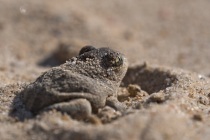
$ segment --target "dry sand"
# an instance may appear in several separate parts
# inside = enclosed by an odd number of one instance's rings
[[[140,139],[144,140],[181,139],[204,139],[208,140],[210,136],[210,80],[207,76],[209,75],[210,43],[210,23],[209,8],[210,2],[207,0],[190,0],[185,1],[179,0],[149,0],[145,1],[133,0],[129,1],[115,0],[100,1],[94,0],[90,1],[76,0],[44,1],[38,0],[34,1],[20,0],[15,1],[7,0],[0,0],[0,113],[0,140],[15,139],[106,139]],[[64,62],[69,58],[76,55],[81,47],[88,44],[98,47],[110,47],[123,53],[128,57],[130,66],[127,74],[123,81],[119,90],[119,100],[126,103],[132,110],[128,114],[119,117],[117,114],[108,114],[106,118],[101,118],[104,124],[100,125],[77,121],[72,119],[68,115],[53,111],[44,113],[34,117],[30,112],[26,110],[19,97],[19,92],[30,82],[34,80],[43,72],[51,68]]]

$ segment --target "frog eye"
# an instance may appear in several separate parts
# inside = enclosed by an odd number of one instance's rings
[[[116,66],[121,66],[123,64],[123,60],[121,56],[117,56],[115,59],[114,63],[112,64]]]
[[[97,49],[95,47],[91,46],[87,45],[89,46],[85,46],[80,50],[79,55],[80,55],[87,52]]]
[[[105,65],[109,67],[117,67],[122,65],[123,64],[123,60],[122,56],[121,56],[118,54],[107,54],[104,59],[105,59]]]

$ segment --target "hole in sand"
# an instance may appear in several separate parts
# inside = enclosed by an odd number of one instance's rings
[[[177,81],[176,75],[171,74],[169,70],[160,68],[154,68],[146,66],[146,64],[143,65],[139,65],[134,67],[130,67],[127,72],[122,82],[122,86],[126,86],[126,87],[130,84],[136,84],[140,86],[142,90],[143,90],[149,93],[150,94],[166,89],[168,87],[173,86],[171,85]]]

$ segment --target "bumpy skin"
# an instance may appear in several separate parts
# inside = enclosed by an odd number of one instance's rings
[[[46,108],[55,109],[72,114],[71,112],[81,113],[91,111],[92,108],[95,113],[100,108],[105,106],[107,98],[111,98],[111,100],[117,96],[116,92],[127,70],[127,61],[125,57],[120,53],[112,50],[108,48],[101,48],[97,49],[91,46],[87,46],[82,48],[78,56],[71,59],[64,64],[53,68],[43,74],[34,82],[30,84],[22,91],[23,95],[23,101],[27,108],[33,112],[36,113]]]

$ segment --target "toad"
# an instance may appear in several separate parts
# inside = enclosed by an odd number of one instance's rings
[[[72,58],[65,63],[57,67],[52,68],[40,76],[33,82],[26,86],[22,92],[23,96],[23,102],[28,110],[36,114],[44,110],[54,109],[58,111],[64,112],[68,114],[72,117],[78,119],[83,119],[89,116],[93,113],[97,113],[98,109],[103,107],[107,105],[121,112],[125,109],[125,105],[121,103],[117,100],[117,90],[127,70],[128,64],[127,60],[124,55],[109,48],[96,48],[92,46],[84,46],[80,51],[78,56]]]

